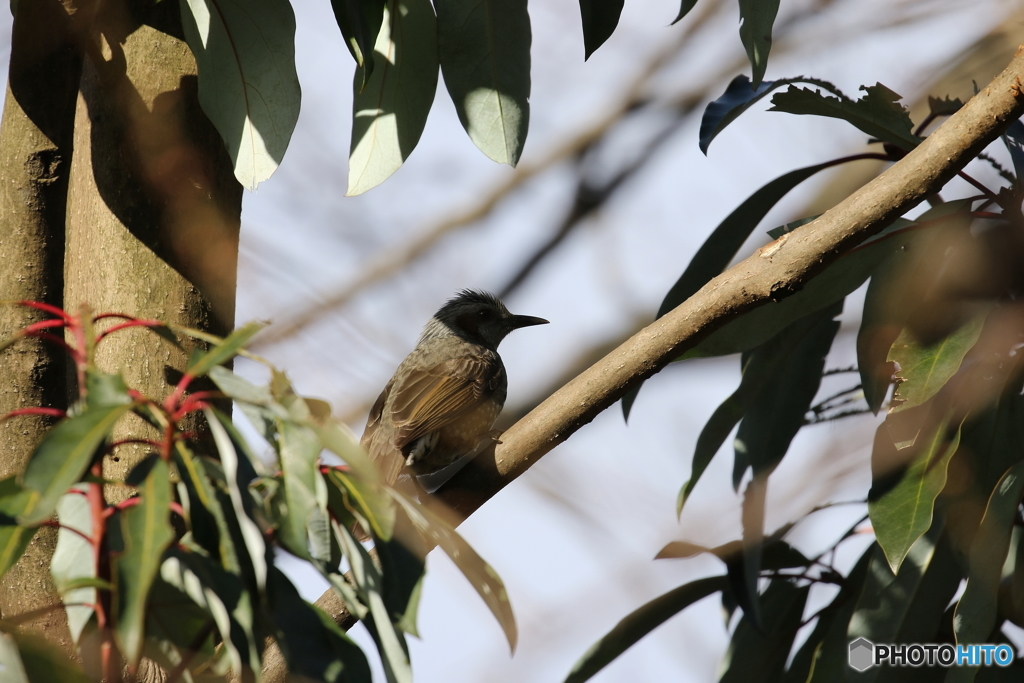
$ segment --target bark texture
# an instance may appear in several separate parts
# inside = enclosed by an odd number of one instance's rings
[[[241,187],[235,180],[222,142],[198,105],[195,61],[182,36],[177,3],[163,2],[141,11],[133,2],[101,2],[83,42],[86,55],[78,101],[74,141],[76,148],[69,189],[64,301],[70,310],[86,303],[96,312],[116,312],[226,334],[233,324]],[[106,371],[123,373],[128,385],[154,398],[165,398],[186,364],[186,354],[148,331],[134,328],[108,337],[97,351],[97,364]],[[119,446],[104,463],[105,476],[121,480],[148,451],[143,445]],[[133,437],[155,438],[153,429],[132,415],[115,432],[114,439]],[[109,487],[108,499],[116,501],[129,495],[123,487]]]
[[[38,300],[58,306],[62,304],[65,204],[71,158],[75,103],[82,62],[73,44],[69,17],[59,0],[35,0],[21,4],[13,25],[10,70],[0,132],[0,300]],[[18,408],[41,406],[65,409],[64,352],[36,339],[23,339],[0,355],[0,416]],[[20,560],[0,581],[0,614],[6,616],[39,609],[56,601],[48,568],[57,535],[55,529],[41,528]],[[19,473],[40,438],[53,422],[50,418],[26,416],[0,422],[0,479]],[[6,338],[27,325],[46,317],[38,311],[4,304],[0,308],[0,338]],[[67,650],[71,646],[64,611],[55,610],[29,623],[29,628],[45,633]]]

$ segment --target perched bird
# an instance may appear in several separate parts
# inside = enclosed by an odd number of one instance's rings
[[[415,348],[402,362],[372,407],[361,442],[381,469],[387,482],[394,483],[405,465],[416,475],[427,475],[447,467],[464,456],[478,453],[497,440],[497,433],[490,431],[507,397],[507,375],[497,349],[500,342],[514,329],[548,323],[541,318],[511,314],[497,297],[480,291],[463,290],[444,304],[426,325]]]

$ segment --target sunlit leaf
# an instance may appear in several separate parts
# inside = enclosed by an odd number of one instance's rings
[[[255,334],[265,327],[265,323],[251,322],[235,330],[219,344],[214,346],[206,352],[195,355],[186,370],[187,374],[194,376],[203,376],[210,372],[212,368],[218,366],[234,357]]]
[[[89,683],[89,679],[74,662],[70,661],[64,651],[37,635],[16,632],[11,634],[0,634],[0,638],[5,642],[0,647],[0,656],[5,664],[12,654],[11,639],[17,646],[17,653],[20,657],[23,672],[28,683]],[[17,664],[13,663],[12,670],[17,672]],[[16,683],[18,679],[12,676],[11,683]],[[2,678],[6,683],[8,678]]]
[[[303,558],[309,558],[307,528],[312,511],[317,508],[316,479],[319,475],[317,465],[321,446],[315,434],[308,428],[290,421],[281,421],[279,425],[280,441],[280,460],[284,485],[285,517],[279,530],[281,541],[289,551]]]
[[[288,0],[184,0],[180,5],[185,38],[196,60],[199,80],[199,100],[204,112],[219,132],[233,163],[235,176],[244,187],[254,191],[259,183],[269,178],[281,162],[299,114],[300,90],[294,63],[295,17]]]
[[[413,525],[426,537],[441,547],[474,588],[495,617],[502,629],[512,651],[516,648],[518,636],[516,623],[504,584],[498,575],[454,529],[454,528],[425,506],[414,504],[397,492],[390,490],[405,511]]]
[[[81,478],[89,466],[97,450],[109,436],[118,420],[130,410],[131,404],[100,405],[96,406],[87,404],[82,412],[61,421],[46,433],[35,450],[22,476],[22,485],[36,494],[20,518],[23,524],[32,525],[43,521],[52,514],[60,497]]]
[[[741,21],[740,36],[752,67],[752,81],[755,86],[761,84],[765,71],[772,42],[772,27],[779,8],[779,0],[739,0],[739,5]]]
[[[0,576],[4,575],[22,556],[37,529],[24,526],[18,522],[18,518],[30,503],[35,494],[18,486],[16,475],[0,480]]]
[[[612,35],[617,25],[625,0],[579,0],[582,22],[586,60]]]
[[[461,122],[476,146],[493,161],[515,166],[521,155],[528,129],[529,115],[531,29],[526,0],[437,0],[439,59],[444,80]]]
[[[118,587],[113,597],[113,610],[117,617],[115,635],[121,652],[133,668],[141,657],[144,634],[145,612],[149,590],[160,569],[163,551],[174,539],[175,535],[170,523],[171,484],[169,467],[166,461],[161,459],[156,462],[139,491],[140,503],[124,510],[119,514],[125,551],[114,559],[113,565]]]
[[[852,100],[842,95],[834,96],[824,95],[820,91],[793,87],[773,96],[770,110],[801,115],[812,115],[836,118],[847,121],[868,135],[908,151],[917,146],[923,140],[912,132],[913,125],[908,112],[899,102],[900,96],[879,83],[873,86],[860,86],[866,94],[858,100]]]
[[[728,581],[726,576],[715,576],[697,580],[674,589],[646,603],[625,617],[610,631],[592,646],[574,666],[564,683],[581,683],[588,680],[627,649],[670,618],[694,603],[710,595],[728,589]]]
[[[243,490],[247,492],[248,481],[239,478],[241,472],[240,459],[234,445],[241,436],[233,438],[228,432],[229,427],[233,429],[229,418],[218,411],[207,407],[204,412],[220,456],[236,521],[238,525],[254,571],[258,590],[262,591],[266,584],[267,569],[266,554],[266,544],[261,531],[246,509],[243,500]]]
[[[381,28],[386,0],[331,0],[332,9],[347,46],[358,66],[362,68],[363,77],[369,77],[374,67],[373,48]]]
[[[955,609],[953,624],[958,644],[986,643],[996,625],[998,592],[1003,564],[1009,547],[1010,537],[1024,491],[1024,462],[1020,462],[1006,471],[991,494],[979,529],[971,545],[966,588]],[[979,667],[961,666],[950,670],[949,681],[956,683],[973,681]]]
[[[960,425],[955,425],[955,431],[951,431],[948,422],[941,420],[920,444],[915,444],[914,448],[919,450],[898,483],[879,497],[870,497],[868,505],[869,513],[878,543],[882,547],[893,573],[898,572],[907,554],[922,535],[932,526],[933,512],[936,498],[945,486],[949,461],[959,446],[961,430]],[[881,434],[887,428],[883,425],[879,429]],[[888,438],[884,434],[878,438]]]
[[[899,368],[895,376],[898,383],[892,399],[893,411],[897,412],[921,405],[937,393],[958,370],[964,358],[978,340],[986,317],[986,312],[977,315],[946,337],[928,346],[922,346],[906,331],[900,334],[891,347],[887,360],[898,363]]]
[[[89,606],[97,601],[95,587],[82,586],[74,588],[75,583],[83,579],[96,580],[94,551],[90,539],[93,523],[89,502],[84,494],[89,485],[79,484],[59,500],[56,510],[61,527],[58,532],[57,542],[51,561],[51,572],[57,589],[66,605],[68,624],[73,640],[77,643],[94,610]]]
[[[175,465],[184,485],[184,489],[187,495],[182,502],[191,523],[192,537],[196,543],[215,556],[225,569],[236,574],[241,574],[241,565],[226,518],[225,512],[215,486],[208,473],[202,459],[194,455],[180,440],[175,446]]]
[[[24,669],[18,649],[17,644],[13,638],[5,633],[0,633],[0,673],[4,675],[4,680],[8,683],[30,683],[28,676]]]
[[[363,67],[357,68],[354,80],[353,121],[349,163],[347,195],[358,195],[378,185],[400,168],[418,143],[437,90],[438,66],[437,31],[435,15],[429,0],[390,0],[386,7],[380,32],[376,39],[373,72],[367,78]]]
[[[395,510],[392,502],[380,488],[368,484],[341,471],[331,470],[327,476],[328,480],[343,493],[345,502],[349,511],[358,514],[362,521],[367,522],[376,538],[385,541],[391,540],[395,517]]]

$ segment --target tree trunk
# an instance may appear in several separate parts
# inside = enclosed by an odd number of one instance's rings
[[[69,188],[64,300],[70,309],[86,303],[96,312],[116,312],[226,334],[233,324],[241,193],[222,142],[198,105],[195,61],[182,36],[177,3],[163,2],[137,17],[130,2],[103,2],[85,44],[86,55],[75,125],[76,150]],[[108,372],[122,372],[129,386],[157,399],[165,398],[186,364],[187,354],[149,331],[136,328],[109,336],[97,351],[97,365]],[[145,445],[119,446],[104,463],[104,476],[121,480],[149,450]],[[133,415],[115,430],[114,439],[130,437],[158,438],[152,427]],[[115,502],[129,495],[124,487],[109,487],[108,497]]]
[[[71,161],[75,102],[82,62],[72,43],[70,19],[58,0],[35,0],[21,4],[13,25],[10,71],[0,133],[0,300],[36,300],[60,306],[62,302],[66,189]],[[0,415],[21,408],[40,406],[66,408],[64,356],[61,350],[35,339],[23,339],[0,355]],[[21,559],[0,581],[0,612],[5,616],[37,609],[57,601],[48,569],[56,538],[55,529],[41,528]],[[44,431],[53,423],[49,417],[19,417],[0,423],[0,477],[5,478],[20,472]],[[45,317],[38,311],[4,304],[0,309],[0,338],[5,338],[24,327]],[[71,643],[63,610],[55,610],[27,624],[69,650]]]

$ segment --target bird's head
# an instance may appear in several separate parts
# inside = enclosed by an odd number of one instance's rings
[[[518,328],[549,323],[544,319],[536,317],[511,314],[498,298],[488,293],[472,290],[463,290],[444,304],[435,314],[424,330],[421,340],[452,334],[495,351],[497,346],[509,333]]]

